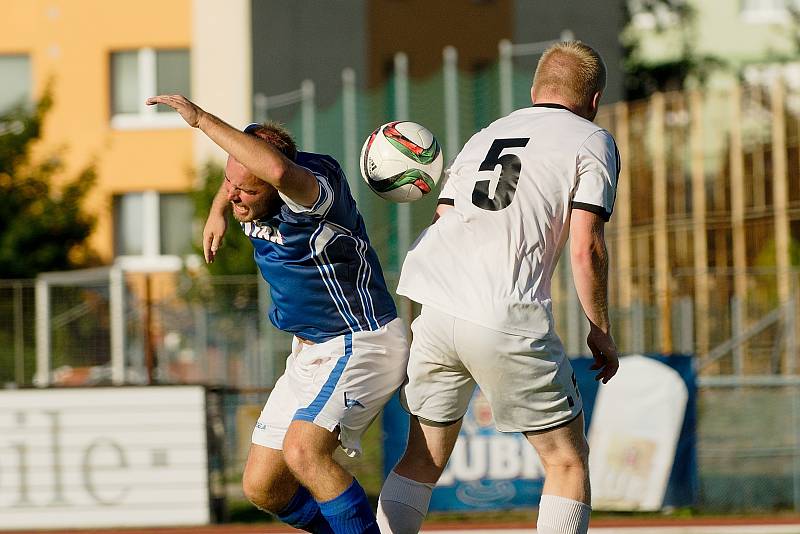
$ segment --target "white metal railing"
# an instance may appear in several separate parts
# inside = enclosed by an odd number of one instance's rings
[[[573,40],[575,37],[571,30],[567,29],[561,31],[559,39],[554,39],[529,43],[513,43],[508,40],[501,40],[498,45],[499,58],[500,108],[500,115],[504,116],[513,111],[513,67],[512,62],[514,57],[542,54],[549,46],[559,42]]]

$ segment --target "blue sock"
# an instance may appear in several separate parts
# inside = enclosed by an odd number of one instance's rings
[[[358,482],[354,479],[352,484],[340,495],[331,500],[319,503],[320,511],[336,534],[380,534],[375,515],[370,506],[365,492]]]
[[[288,505],[280,511],[274,514],[283,522],[293,527],[310,532],[325,534],[333,534],[334,532],[321,512],[318,504],[305,487],[300,486]]]

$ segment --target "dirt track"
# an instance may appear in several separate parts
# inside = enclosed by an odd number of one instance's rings
[[[601,518],[592,521],[591,534],[638,534],[642,533],[685,534],[735,534],[800,534],[800,516],[759,516],[755,517],[660,518]],[[109,529],[4,531],[0,529],[1,534],[30,534],[34,532],[74,534],[254,534],[272,534],[298,532],[278,523],[256,523],[182,527],[119,528]],[[506,534],[531,533],[535,530],[535,519],[528,522],[495,522],[491,523],[477,522],[462,522],[454,523],[431,521],[425,525],[424,532],[446,531],[451,532],[468,532],[472,534],[499,532]]]

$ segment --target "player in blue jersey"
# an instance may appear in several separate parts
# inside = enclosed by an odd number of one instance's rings
[[[165,104],[176,110],[190,126],[198,128],[229,154],[225,170],[225,179],[216,195],[204,230],[203,244],[206,261],[213,261],[226,229],[225,212],[229,207],[254,246],[254,258],[270,288],[273,305],[269,317],[275,326],[294,335],[292,351],[255,427],[243,479],[244,493],[255,505],[295,527],[312,532],[379,533],[375,518],[362,487],[332,456],[339,445],[351,456],[360,453],[360,436],[405,378],[408,351],[404,325],[398,315],[341,167],[330,156],[298,152],[290,135],[277,124],[251,125],[241,132],[179,95],[161,95],[147,99],[148,105]]]

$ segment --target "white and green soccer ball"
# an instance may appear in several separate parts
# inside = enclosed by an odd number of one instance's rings
[[[407,121],[393,121],[378,127],[366,140],[361,151],[360,166],[362,176],[371,189],[382,198],[396,202],[409,202],[417,200],[434,189],[442,173],[443,157],[439,143],[430,131],[418,123]]]

